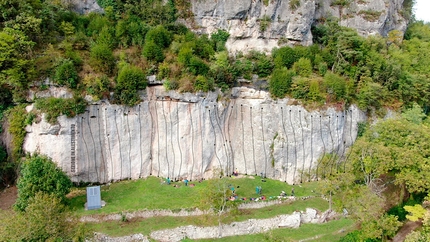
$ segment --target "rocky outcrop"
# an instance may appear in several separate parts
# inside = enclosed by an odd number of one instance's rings
[[[340,25],[356,29],[363,36],[379,34],[385,36],[392,30],[405,31],[408,21],[402,16],[404,0],[354,0],[342,1],[344,5],[336,5],[336,1],[331,0],[230,0],[191,0],[191,9],[195,16],[191,19],[181,19],[187,26],[199,33],[210,34],[220,29],[226,30],[231,34],[226,46],[231,53],[246,52],[253,50],[268,52],[274,48],[284,45],[312,45],[311,27],[316,21],[326,19],[333,16],[339,19]],[[79,13],[98,12],[103,12],[95,0],[73,1],[69,1],[73,9]]]
[[[143,102],[133,107],[128,107],[110,104],[104,101],[88,106],[85,113],[74,118],[59,117],[58,124],[53,125],[42,121],[28,126],[24,147],[25,152],[37,152],[48,155],[75,181],[98,182],[105,183],[113,180],[134,179],[151,175],[175,179],[186,178],[190,180],[212,177],[214,171],[229,175],[236,169],[243,174],[256,174],[297,184],[310,178],[306,175],[319,167],[318,159],[325,153],[336,154],[340,157],[344,156],[346,150],[355,140],[357,133],[357,122],[365,120],[365,115],[353,105],[345,111],[333,108],[317,111],[309,111],[301,106],[293,105],[293,100],[287,99],[272,100],[268,92],[242,87],[234,88],[229,96],[220,100],[217,92],[197,94],[169,92],[165,92],[163,86],[148,87],[142,95]]]
[[[275,47],[287,44],[295,44],[308,45],[312,44],[311,26],[316,20],[323,19],[333,16],[340,19],[340,25],[354,28],[361,34],[365,36],[378,34],[385,35],[392,30],[405,31],[407,22],[401,15],[403,0],[351,0],[346,6],[338,6],[333,4],[334,0],[301,0],[297,1],[291,0],[272,0],[268,1],[242,0],[229,1],[209,0],[192,0],[192,10],[195,15],[193,24],[188,20],[189,26],[202,33],[210,34],[219,29],[227,30],[231,34],[226,46],[231,52],[255,50],[268,52]]]
[[[212,227],[184,226],[172,229],[162,230],[151,232],[150,237],[158,241],[168,242],[180,241],[186,238],[193,239],[207,239],[241,235],[245,235],[263,233],[276,228],[297,228],[304,223],[320,223],[327,222],[323,219],[329,214],[334,215],[331,210],[319,215],[315,209],[307,208],[305,212],[294,212],[289,215],[280,215],[273,218],[263,219],[251,219],[241,222],[234,222],[230,224],[224,224],[219,227],[214,226]]]

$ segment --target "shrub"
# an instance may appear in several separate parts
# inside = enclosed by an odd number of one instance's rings
[[[18,198],[15,205],[15,208],[20,211],[24,211],[28,205],[30,199],[34,198],[37,193],[41,192],[52,195],[59,199],[64,203],[67,201],[65,196],[70,190],[72,183],[68,176],[49,158],[44,156],[35,155],[23,163],[21,167],[21,174],[17,184],[18,192]]]
[[[290,90],[292,83],[292,79],[295,75],[296,74],[292,71],[284,67],[284,68],[274,70],[270,79],[269,86],[269,90],[272,95],[273,96],[279,98],[284,98],[285,96]]]
[[[294,63],[299,59],[296,55],[296,52],[290,47],[286,46],[274,51],[273,52],[274,63],[276,67],[276,68],[280,68],[284,67],[291,68]]]
[[[90,58],[91,56],[90,62],[94,69],[95,69],[102,72],[112,74],[114,69],[115,61],[112,50],[110,49],[108,45],[104,44],[96,44],[91,48],[90,53]]]
[[[142,52],[143,56],[147,58],[148,60],[158,62],[162,62],[164,59],[163,49],[153,41],[146,41]]]
[[[60,62],[60,63],[55,70],[54,79],[54,81],[60,85],[65,85],[71,88],[76,88],[78,81],[78,74],[72,60],[65,59]]]
[[[328,71],[324,77],[324,84],[327,90],[327,93],[333,96],[334,96],[335,100],[347,99],[346,93],[347,95],[347,84],[346,80],[338,75]]]
[[[294,63],[293,68],[298,75],[305,77],[309,77],[312,73],[312,65],[310,60],[302,57],[298,61]]]
[[[94,76],[89,75],[89,76],[84,77],[83,82],[86,88],[86,91],[91,95],[97,100],[101,99],[109,94],[110,82],[109,78],[107,76],[103,75],[102,77]]]
[[[127,65],[124,66],[124,67],[120,69],[117,79],[117,89],[120,90],[140,90],[145,89],[147,85],[147,81],[145,73],[139,68],[135,66]]]
[[[217,51],[224,51],[225,49],[225,44],[228,39],[230,35],[228,32],[220,29],[218,29],[218,31],[214,33],[212,33],[211,38],[211,39],[213,43],[213,48]]]
[[[57,119],[60,115],[65,115],[68,117],[73,117],[81,113],[85,112],[86,103],[84,99],[79,97],[70,99],[58,98],[52,97],[47,98],[37,99],[35,103],[35,107],[44,113],[45,113],[45,118],[47,122],[51,124],[56,123]]]
[[[191,73],[195,75],[205,75],[207,74],[209,70],[209,66],[201,59],[199,57],[193,56],[190,60],[188,66]]]
[[[162,48],[165,48],[169,46],[172,40],[171,34],[162,26],[160,25],[150,30],[149,30],[146,35],[145,39],[145,43],[149,42],[153,42],[154,43]]]
[[[9,126],[8,132],[12,134],[12,152],[11,156],[12,160],[17,161],[23,155],[22,148],[25,138],[26,133],[25,128],[25,124],[27,113],[24,105],[18,105],[8,110],[4,115],[8,118]]]
[[[196,79],[194,83],[194,90],[199,91],[207,92],[211,90],[213,90],[213,84],[214,86],[213,80],[207,78],[203,76],[199,75]]]
[[[175,90],[179,88],[179,83],[177,81],[173,80],[165,80],[163,83],[164,88],[168,91],[171,90]]]
[[[261,77],[266,77],[271,74],[271,73],[273,69],[273,65],[272,60],[268,57],[264,55],[259,58],[259,59],[256,63],[255,68],[255,72]]]
[[[295,78],[293,81],[292,90],[292,96],[297,99],[306,99],[308,96],[310,89],[310,82],[308,78],[300,77],[299,78]]]
[[[124,104],[132,106],[141,100],[138,94],[138,90],[145,89],[147,85],[147,81],[145,73],[139,68],[134,66],[126,65],[120,69],[117,79],[117,84],[115,92],[116,99],[118,103]]]

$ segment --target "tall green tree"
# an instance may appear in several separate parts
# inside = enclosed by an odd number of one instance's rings
[[[34,198],[38,192],[49,194],[57,198],[64,203],[66,202],[66,194],[68,194],[72,185],[70,178],[49,158],[41,155],[34,155],[22,163],[20,175],[17,184],[18,192],[18,196],[15,207],[18,211],[24,211],[30,203],[30,199]]]
[[[73,214],[68,211],[67,207],[63,204],[59,198],[52,194],[50,195],[39,191],[35,196],[29,199],[28,204],[24,211],[20,212],[4,211],[0,211],[0,222],[2,225],[0,228],[0,236],[2,241],[83,241],[90,235],[88,230],[84,226]]]

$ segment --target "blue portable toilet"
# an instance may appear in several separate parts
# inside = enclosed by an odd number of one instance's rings
[[[95,186],[91,187],[87,187],[86,189],[87,193],[87,209],[90,210],[97,209],[101,208],[101,199],[100,186]]]

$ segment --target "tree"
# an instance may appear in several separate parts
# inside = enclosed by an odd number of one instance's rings
[[[202,208],[206,209],[210,209],[218,218],[219,230],[219,237],[223,236],[222,235],[222,221],[223,217],[227,214],[230,209],[234,208],[235,202],[228,200],[231,194],[227,177],[221,177],[221,172],[215,172],[215,174],[219,174],[220,176],[215,175],[212,179],[208,180],[208,185],[206,189],[201,191],[201,204]]]
[[[52,194],[50,195],[39,191],[36,195],[28,200],[28,205],[23,212],[3,212],[0,217],[0,224],[3,224],[0,228],[0,237],[5,241],[84,241],[85,237],[89,235],[89,231],[84,226],[78,219],[68,212],[67,207],[63,204],[59,198]]]
[[[18,196],[15,207],[18,211],[24,211],[30,203],[30,199],[34,198],[38,192],[43,192],[51,195],[57,198],[64,203],[67,201],[65,196],[70,190],[72,183],[68,176],[48,157],[40,155],[34,155],[24,162],[21,167],[21,173],[17,183],[18,191]]]
[[[293,78],[295,75],[294,71],[289,70],[285,67],[282,68],[274,70],[270,79],[269,86],[269,90],[271,94],[275,97],[280,98],[284,98],[285,96],[290,90],[292,83]]]

